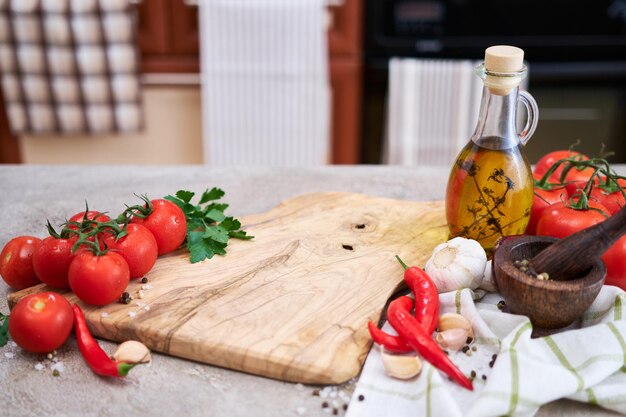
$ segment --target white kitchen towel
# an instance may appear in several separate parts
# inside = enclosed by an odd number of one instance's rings
[[[461,352],[449,354],[453,361],[469,377],[475,371],[474,392],[459,387],[426,361],[420,375],[405,382],[385,375],[377,345],[371,349],[346,415],[350,417],[409,416],[442,417],[533,416],[543,404],[562,398],[585,402],[626,414],[626,293],[616,287],[604,286],[597,298],[580,321],[569,330],[545,337],[531,338],[532,327],[528,317],[501,312],[496,305],[501,298],[497,293],[486,294],[465,289],[440,295],[441,313],[454,312],[462,314],[472,322],[475,335],[471,356]],[[495,363],[489,365],[496,354]],[[365,398],[361,401],[357,400],[360,395]],[[385,329],[391,331],[387,322]]]
[[[384,145],[384,162],[389,164],[410,165],[450,165],[458,152],[467,142],[476,124],[482,89],[482,81],[473,73],[476,62],[468,60],[445,60],[402,58],[392,58],[389,63],[389,86],[387,102],[387,122]]]
[[[325,0],[201,0],[200,5],[202,90],[204,162],[210,165],[276,165],[289,166],[322,165],[329,161],[329,98],[327,44],[325,22]]]

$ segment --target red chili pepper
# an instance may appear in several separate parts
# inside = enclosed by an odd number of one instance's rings
[[[83,312],[77,304],[73,304],[75,332],[79,349],[83,357],[94,373],[104,376],[122,377],[127,375],[130,370],[134,367],[134,364],[119,362],[110,359],[106,352],[102,349],[91,335],[87,326]]]
[[[405,353],[413,351],[413,350],[404,340],[397,336],[388,334],[380,329],[371,321],[368,321],[368,328],[372,338],[376,343],[382,346],[387,350],[397,353]],[[413,305],[413,299],[407,296],[402,296],[390,302],[393,304],[397,304],[399,308],[401,308],[410,311]]]
[[[439,296],[437,288],[435,284],[425,271],[420,268],[415,266],[409,267],[397,256],[396,257],[405,270],[404,276],[404,280],[415,295],[415,317],[419,322],[427,334],[431,335],[435,329],[437,325],[439,313]]]
[[[409,310],[403,309],[400,304],[390,304],[388,311],[388,319],[390,323],[400,336],[427,361],[440,370],[465,388],[472,391],[473,387],[472,383],[452,362],[432,338],[431,335],[427,334],[421,326],[417,319],[410,315]]]
[[[405,282],[413,292],[415,297],[415,316],[425,330],[427,334],[431,335],[437,326],[439,311],[439,304],[438,291],[436,286],[425,271],[417,267],[408,267],[397,255],[396,258],[405,269],[404,278]],[[406,353],[413,350],[406,342],[399,337],[385,333],[369,321],[368,326],[372,339],[378,344],[393,352],[400,353]]]

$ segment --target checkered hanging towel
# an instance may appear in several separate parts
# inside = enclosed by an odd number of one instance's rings
[[[139,55],[136,40],[136,8],[126,0],[0,0],[0,68],[3,96],[11,129],[16,134],[34,134],[51,133],[60,134],[135,132],[144,128],[139,77]]]

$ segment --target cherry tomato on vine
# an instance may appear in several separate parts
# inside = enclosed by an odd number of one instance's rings
[[[608,191],[604,189],[599,186],[592,188],[589,198],[595,200],[606,207],[609,210],[610,214],[614,214],[626,205],[626,200],[624,196],[620,190],[614,191]],[[619,178],[618,182],[620,187],[626,188],[626,181]]]
[[[126,261],[120,254],[110,251],[100,255],[96,255],[89,250],[81,250],[75,257],[70,266],[68,276],[70,288],[78,298],[87,303],[95,305],[105,305],[117,300],[128,286],[130,278],[129,267]]]
[[[20,236],[10,240],[4,247],[0,255],[0,275],[9,286],[14,289],[19,290],[41,283],[37,277],[33,268],[32,258],[34,253],[41,244],[41,239],[30,236]]]
[[[533,177],[535,181],[533,200],[529,221],[525,233],[528,234],[535,234],[537,223],[541,214],[545,208],[551,205],[568,199],[568,195],[566,189],[561,186],[553,186],[548,184],[544,185],[538,184],[543,176],[539,174],[533,173]]]
[[[155,263],[158,255],[158,248],[156,240],[153,234],[144,225],[132,223],[126,227],[127,234],[116,241],[114,235],[105,232],[104,242],[109,249],[122,255],[128,264],[131,279],[141,278],[148,273]]]
[[[574,157],[580,160],[589,160],[589,157],[576,151],[566,150],[556,150],[558,151],[549,152],[541,158],[539,160],[535,166],[533,173],[539,175],[539,177],[543,176],[558,160]],[[555,182],[558,182],[560,174],[562,173],[564,167],[563,163],[554,171],[550,178]]]
[[[626,290],[626,236],[619,238],[603,255],[602,260],[604,261],[607,271],[605,285],[613,285],[619,287],[624,290]]]
[[[173,251],[180,247],[186,237],[187,229],[187,224],[184,212],[176,204],[164,199],[150,200],[153,207],[152,213],[144,219],[137,217],[133,217],[131,223],[141,224],[150,230],[154,236],[156,240],[158,248],[158,255],[162,255]]]
[[[34,270],[37,276],[41,281],[50,286],[56,288],[69,288],[68,275],[69,268],[74,256],[71,249],[78,239],[75,236],[67,239],[61,238],[56,238],[51,236],[43,239],[33,256],[33,264]]]
[[[603,206],[593,201],[589,201],[589,209],[583,210],[573,209],[570,204],[561,202],[554,204],[544,209],[537,223],[536,232],[537,235],[548,236],[560,238],[566,237],[581,230],[594,225],[603,221],[608,217],[608,210]]]
[[[111,220],[109,216],[98,211],[90,210],[86,212],[86,219],[89,220],[101,222],[107,222]],[[77,213],[71,217],[68,221],[69,225],[68,228],[74,230],[78,230],[78,227],[72,223],[76,222],[77,223],[81,223],[85,218],[85,211]]]
[[[47,353],[59,348],[67,339],[72,329],[73,323],[73,311],[68,301],[61,295],[51,292],[27,295],[14,306],[9,317],[9,332],[15,343],[23,349],[33,353]]]

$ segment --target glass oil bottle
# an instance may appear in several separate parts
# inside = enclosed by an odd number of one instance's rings
[[[533,196],[533,176],[523,147],[533,134],[537,124],[538,112],[536,102],[528,92],[519,89],[519,84],[527,72],[523,64],[523,50],[509,46],[495,46],[486,49],[485,62],[476,68],[477,75],[483,79],[484,85],[481,105],[477,126],[467,145],[461,150],[452,167],[446,193],[446,214],[450,237],[460,236],[477,240],[489,254],[495,243],[502,236],[524,233],[529,219]],[[526,107],[528,118],[526,125],[521,133],[517,133],[516,116],[519,101]]]

